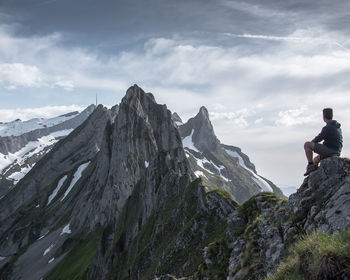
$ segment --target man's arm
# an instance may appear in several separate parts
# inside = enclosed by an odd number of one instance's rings
[[[311,142],[315,143],[319,143],[320,141],[324,140],[326,133],[326,127],[323,127],[321,131]]]

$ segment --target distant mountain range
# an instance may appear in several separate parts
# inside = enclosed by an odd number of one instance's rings
[[[17,120],[10,122],[0,124],[0,197],[5,194],[8,190],[12,188],[28,173],[38,160],[40,160],[45,154],[51,150],[54,144],[65,137],[77,127],[85,121],[95,108],[95,105],[91,105],[81,112],[73,112],[53,118],[47,119],[37,118],[26,121]]]
[[[282,197],[284,193],[270,181],[260,176],[256,172],[255,167],[250,161],[248,156],[242,153],[238,147],[221,144],[215,135],[206,107],[201,107],[199,113],[184,125],[178,113],[173,113],[172,117],[179,129],[185,151],[195,175],[202,178],[208,190],[221,189],[227,191],[237,202],[241,203],[263,190],[273,192]],[[26,121],[17,120],[0,124],[0,197],[17,184],[45,154],[51,150],[55,143],[64,138],[77,127],[85,121],[95,108],[95,105],[91,105],[81,112],[73,112],[50,119],[37,118]]]

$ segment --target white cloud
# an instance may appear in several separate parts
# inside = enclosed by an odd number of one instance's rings
[[[55,83],[56,86],[64,88],[67,91],[72,91],[74,88],[74,83],[72,81],[66,80],[60,80]]]
[[[261,124],[263,122],[263,118],[259,118],[255,120],[254,123],[255,124]]]
[[[302,37],[284,36],[277,36],[265,35],[247,34],[248,33],[243,34],[239,34],[223,33],[223,35],[224,35],[236,38],[258,39],[277,41],[305,41],[306,39]]]
[[[0,64],[0,83],[5,85],[9,89],[13,89],[18,86],[29,87],[39,87],[42,83],[43,79],[42,78],[42,74],[39,69],[35,66],[22,64],[23,63],[7,63],[5,64]]]
[[[211,119],[216,121],[219,120],[225,120],[232,121],[237,125],[240,127],[247,127],[252,123],[256,124],[256,121],[253,121],[253,117],[258,114],[257,113],[256,109],[261,109],[263,105],[259,104],[258,105],[250,108],[245,108],[238,110],[235,112],[230,112],[220,111],[222,112],[215,111],[211,111],[209,112]],[[226,107],[222,106],[222,110]],[[251,119],[252,121],[251,122],[247,119]]]
[[[16,86],[12,85],[8,85],[10,86],[5,86],[5,89],[10,90],[15,90],[16,88]]]
[[[317,115],[314,113],[310,113],[310,112],[306,106],[296,109],[292,109],[284,111],[278,112],[279,119],[274,122],[278,125],[290,126],[307,124],[308,123],[314,123],[318,121]]]
[[[50,118],[54,117],[71,112],[76,111],[80,111],[84,110],[87,106],[75,105],[71,105],[67,106],[49,106],[33,108],[27,108],[5,109],[0,109],[0,122],[7,122],[12,121],[16,119],[20,119],[23,121],[28,120],[34,118]]]

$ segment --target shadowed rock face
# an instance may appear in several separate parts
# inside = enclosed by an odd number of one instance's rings
[[[190,170],[183,148],[180,135],[172,120],[170,111],[163,105],[158,105],[152,94],[146,93],[136,85],[128,90],[119,107],[111,111],[99,106],[89,118],[66,138],[57,144],[52,151],[39,161],[31,171],[0,201],[1,217],[1,228],[0,253],[10,259],[21,247],[30,246],[14,266],[5,269],[3,273],[12,273],[14,278],[21,276],[30,279],[39,277],[41,273],[30,276],[30,271],[23,268],[22,264],[37,255],[37,250],[45,251],[45,247],[31,246],[40,236],[45,235],[39,242],[40,246],[47,246],[46,240],[52,240],[57,227],[63,227],[63,223],[68,224],[71,233],[77,237],[87,237],[88,233],[111,228],[111,238],[122,238],[122,247],[126,249],[133,244],[133,241],[151,214],[157,211],[157,207],[164,207],[168,199],[176,197],[183,195],[194,177]],[[114,247],[106,247],[102,245],[104,253],[102,257],[103,267],[97,266],[91,273],[101,276],[108,272],[109,266],[116,265],[113,261],[116,252]],[[124,207],[137,208],[137,220],[125,226],[122,215],[126,211]],[[59,237],[48,256],[58,256],[65,252],[62,247],[67,237],[65,234]],[[51,202],[49,198],[54,192],[62,178],[66,178],[61,188]],[[138,197],[137,203],[130,205],[131,195]],[[123,227],[125,232],[122,237],[115,235]],[[77,173],[81,166],[85,166],[79,177],[76,181]],[[23,223],[28,225],[26,230],[18,232]],[[38,271],[42,271],[42,276],[48,271],[38,266]],[[75,186],[70,184],[75,180]]]
[[[183,123],[181,118],[175,111],[172,115],[172,118],[174,122],[181,124]]]
[[[270,181],[258,175],[253,164],[250,161],[248,156],[243,153],[240,148],[232,146],[221,144],[214,132],[213,126],[210,121],[208,112],[205,107],[201,107],[197,115],[193,118],[189,119],[187,123],[179,125],[179,129],[187,156],[190,162],[192,169],[197,177],[201,177],[208,190],[220,189],[229,193],[237,202],[242,203],[247,200],[252,196],[262,191],[270,191],[275,193],[279,196],[283,197],[282,191]]]
[[[89,197],[88,204],[82,196],[82,207],[77,207],[77,212],[73,215],[78,218],[74,220],[78,227],[87,227],[92,230],[97,223],[104,225],[116,222],[127,200],[140,180],[146,180],[149,187],[159,183],[160,178],[171,170],[179,176],[187,175],[189,181],[192,176],[189,171],[189,167],[183,150],[180,136],[171,119],[171,112],[164,106],[156,103],[152,94],[143,92],[141,88],[135,85],[128,90],[119,107],[119,111],[114,123],[110,125],[106,131],[101,150],[96,161],[96,170],[91,176],[85,187],[84,192]],[[149,205],[147,211],[151,211],[152,197]],[[91,207],[96,201],[98,196],[98,206]],[[148,216],[149,212],[144,214]]]
[[[192,139],[198,149],[202,150],[206,150],[215,151],[220,148],[220,143],[215,134],[211,123],[209,117],[208,111],[203,105],[200,109],[198,114],[193,118],[189,119],[187,123],[179,127],[180,132],[182,137],[190,136],[193,130]]]
[[[7,158],[8,160],[8,165],[0,166],[0,196],[4,195],[9,189],[14,187],[14,186],[42,157],[51,150],[56,142],[65,137],[74,129],[83,123],[95,109],[95,105],[91,105],[80,113],[76,112],[69,113],[59,117],[72,117],[72,118],[52,126],[33,130],[16,136],[10,136],[0,137],[0,157]]]
[[[112,121],[115,113],[110,111],[102,106],[98,106],[88,119],[64,139],[57,143],[53,149],[41,159],[27,175],[4,197],[0,201],[0,255],[6,257],[8,261],[21,249],[29,247],[29,255],[25,258],[33,259],[33,252],[30,251],[31,246],[39,237],[55,231],[70,214],[74,207],[74,203],[70,203],[68,199],[62,200],[64,192],[68,189],[69,182],[73,180],[74,174],[82,164],[93,160],[100,148],[106,123]],[[66,175],[67,179],[55,198],[49,205],[48,203],[48,197],[52,194],[58,183]],[[27,272],[17,271],[14,275],[30,275],[30,265]],[[40,248],[44,251],[47,248]],[[63,239],[67,237],[62,236]]]
[[[92,159],[98,151],[100,146],[105,125],[110,117],[108,110],[104,108],[100,105],[86,121],[71,134],[55,146],[53,150],[48,154],[29,172],[27,176],[17,184],[15,189],[7,194],[0,202],[0,217],[2,221],[5,218],[25,202],[30,200],[32,196],[41,191],[57,177],[72,169],[76,165]]]

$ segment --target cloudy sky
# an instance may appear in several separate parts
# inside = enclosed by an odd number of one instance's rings
[[[94,102],[97,92],[100,104],[113,105],[119,102],[129,86],[136,83],[145,90],[154,94],[158,102],[165,103],[173,111],[177,111],[185,120],[197,113],[201,105],[205,105],[209,110],[216,134],[223,143],[238,146],[251,158],[260,173],[281,186],[297,186],[302,182],[305,165],[302,143],[313,138],[322,128],[322,107],[334,107],[335,117],[342,124],[345,146],[342,155],[350,157],[350,38],[350,2],[343,0],[302,0],[235,1],[231,0],[98,0],[0,0],[0,121],[8,121],[18,118],[26,119],[36,116],[51,116],[82,108]]]

